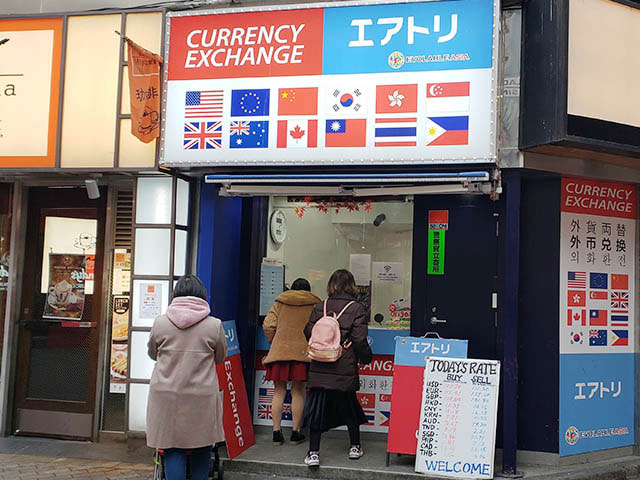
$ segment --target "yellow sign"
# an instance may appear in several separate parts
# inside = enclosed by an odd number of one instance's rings
[[[60,58],[62,34],[62,18],[40,19],[0,20],[0,167],[13,167],[26,168],[55,166],[55,160],[60,73]]]

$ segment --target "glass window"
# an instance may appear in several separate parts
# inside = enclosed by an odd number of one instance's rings
[[[134,271],[135,275],[159,275],[164,276],[169,275],[171,229],[167,228],[137,228],[135,232],[135,244]]]
[[[326,298],[326,285],[331,274],[337,269],[343,268],[350,269],[356,278],[360,293],[359,300],[369,308],[371,317],[370,328],[399,329],[409,329],[410,323],[411,267],[413,228],[413,203],[403,201],[367,201],[322,199],[294,200],[283,197],[271,197],[269,212],[274,221],[283,213],[286,222],[285,232],[277,231],[268,236],[267,257],[282,262],[285,267],[285,284],[289,286],[298,277],[309,279],[313,292],[322,298]]]
[[[171,224],[172,192],[172,177],[160,176],[158,177],[143,177],[138,179],[137,183],[136,206],[136,223],[141,224]]]

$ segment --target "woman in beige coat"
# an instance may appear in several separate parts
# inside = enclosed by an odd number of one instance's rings
[[[263,325],[264,332],[271,345],[268,355],[264,358],[263,362],[267,368],[266,380],[272,380],[275,384],[275,391],[272,402],[273,432],[273,444],[280,445],[285,441],[281,429],[281,420],[284,400],[287,389],[287,382],[291,380],[291,408],[293,420],[293,429],[290,440],[293,445],[304,441],[305,437],[300,431],[305,395],[305,383],[307,379],[309,360],[306,356],[307,342],[304,333],[304,329],[314,305],[320,302],[320,298],[313,294],[309,283],[306,279],[300,278],[293,282],[291,289],[280,294],[266,316]]]
[[[164,467],[167,480],[182,480],[186,478],[186,460],[190,458],[191,480],[207,480],[210,467],[212,445],[224,440],[222,421],[222,402],[216,370],[216,364],[222,363],[226,355],[226,343],[222,323],[219,319],[209,316],[210,310],[207,300],[207,290],[195,275],[186,275],[179,279],[174,289],[173,300],[166,313],[155,319],[148,343],[148,354],[156,362],[151,379],[147,410],[147,442],[150,447],[164,449]]]

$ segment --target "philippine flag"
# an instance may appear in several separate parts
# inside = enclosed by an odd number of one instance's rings
[[[362,147],[366,146],[366,119],[333,119],[326,120],[325,143],[325,147]]]
[[[439,83],[427,84],[427,100],[426,109],[429,116],[433,115],[469,112],[470,86],[470,82],[449,82],[445,83]]]
[[[589,326],[607,326],[607,310],[590,310],[589,319]]]
[[[628,346],[628,330],[611,330],[611,346]]]
[[[468,145],[469,123],[469,116],[448,116],[446,117],[431,117],[427,118],[427,137],[426,146],[432,146]]]
[[[317,120],[278,120],[277,148],[313,148],[317,147]]]
[[[376,118],[375,125],[375,147],[387,147],[416,146],[417,117],[394,117],[392,118]]]

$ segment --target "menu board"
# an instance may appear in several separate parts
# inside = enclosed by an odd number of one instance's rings
[[[427,357],[425,367],[415,468],[416,472],[450,477],[473,478],[493,478],[497,408],[500,370],[500,362],[491,360],[445,358],[441,357]]]

